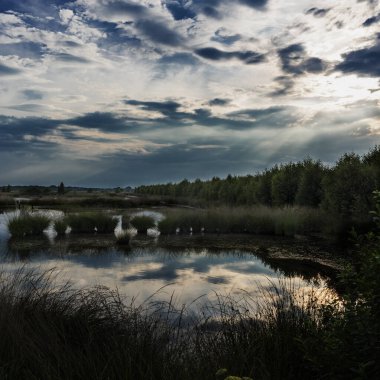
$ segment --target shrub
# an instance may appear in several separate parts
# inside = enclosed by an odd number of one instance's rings
[[[43,231],[49,226],[50,221],[48,217],[42,215],[25,213],[26,214],[21,214],[13,218],[8,221],[8,229],[12,236],[17,238],[21,237],[30,236],[42,235]]]
[[[155,227],[155,222],[153,218],[149,216],[142,215],[140,216],[134,216],[131,220],[130,222],[133,227],[137,229],[138,233],[146,233],[148,228],[151,228]]]

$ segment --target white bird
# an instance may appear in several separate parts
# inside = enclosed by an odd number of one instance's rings
[[[203,226],[201,229],[201,233],[204,233],[205,229]]]
[[[176,229],[176,234],[179,234],[180,233],[180,229],[178,226]]]
[[[193,228],[191,226],[190,228],[190,234],[194,233],[193,232]]]
[[[158,237],[160,234],[160,230],[159,232],[158,228],[150,228],[148,229],[147,230],[147,235],[153,237]]]
[[[94,229],[95,233],[98,231],[97,227],[95,225]]]

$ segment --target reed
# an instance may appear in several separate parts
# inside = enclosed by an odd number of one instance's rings
[[[279,209],[264,207],[258,207],[254,208],[219,208],[204,210],[168,210],[166,213],[166,218],[159,222],[158,227],[162,234],[174,234],[178,229],[182,232],[192,232],[196,233],[200,232],[215,233],[243,233],[269,235],[293,236],[297,234],[303,234],[308,235],[322,232],[325,225],[324,221],[325,217],[322,211],[316,209],[300,208],[285,208]]]

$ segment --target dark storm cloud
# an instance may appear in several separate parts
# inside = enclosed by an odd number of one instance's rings
[[[293,88],[295,84],[294,79],[290,76],[279,76],[274,79],[277,84],[277,88],[268,95],[275,97],[279,96],[283,96],[289,94]]]
[[[81,57],[67,53],[52,53],[51,55],[57,60],[63,62],[74,63],[78,63],[87,64],[91,62],[91,61],[83,57]]]
[[[302,44],[293,44],[277,51],[280,58],[282,66],[282,70],[287,73],[292,74],[296,76],[301,75],[307,73],[320,73],[326,70],[328,64],[319,58],[313,57],[308,57],[304,48]]]
[[[299,119],[299,115],[293,112],[295,110],[291,107],[281,107],[277,106],[275,107],[270,107],[263,109],[247,109],[234,112],[228,114],[229,117],[237,118],[241,120],[245,120],[250,125],[250,129],[251,128],[280,129],[288,127],[295,124]]]
[[[62,124],[65,124],[82,127],[84,128],[99,129],[104,131],[113,132],[121,131],[126,129],[126,120],[112,113],[108,112],[95,112],[91,113],[88,113],[82,116],[61,121]]]
[[[368,27],[374,24],[379,22],[380,20],[380,13],[377,15],[369,18],[362,24],[364,27]]]
[[[265,109],[251,109],[230,113],[223,117],[214,116],[209,108],[198,108],[188,112],[180,111],[181,104],[172,101],[158,102],[145,102],[134,100],[126,100],[125,104],[136,106],[146,111],[159,112],[165,117],[161,118],[149,119],[149,123],[141,121],[140,127],[149,128],[159,128],[162,130],[170,128],[181,128],[188,127],[194,124],[222,129],[239,130],[247,130],[264,126],[267,128],[279,128],[287,123],[293,122],[294,120],[285,115],[289,109],[280,107],[273,107]],[[215,104],[225,104],[229,100],[213,99],[208,102]],[[137,128],[137,124],[129,128]]]
[[[268,2],[268,0],[239,0],[240,3],[256,9],[264,9],[266,6]]]
[[[40,43],[30,42],[18,42],[16,43],[0,44],[0,55],[5,56],[17,56],[21,58],[27,58],[38,59],[42,58],[45,53],[46,45]]]
[[[140,106],[142,109],[150,111],[157,111],[163,114],[163,115],[172,116],[178,113],[177,111],[181,104],[173,101],[156,102],[150,101],[149,101],[126,100],[125,103],[129,105]]]
[[[256,64],[261,63],[265,61],[266,57],[265,55],[257,52],[251,51],[235,51],[229,52],[223,51],[215,48],[209,47],[201,48],[194,51],[197,55],[209,60],[220,61],[229,60],[234,58],[239,60],[246,64]]]
[[[0,64],[0,76],[3,76],[14,75],[18,74],[22,71],[16,68],[10,67],[1,63]]]
[[[173,101],[155,102],[148,102],[133,100],[126,100],[125,103],[129,105],[136,106],[146,111],[159,112],[165,117],[161,118],[149,119],[149,123],[142,120],[140,128],[144,126],[145,128],[149,125],[162,129],[173,128],[182,128],[191,126],[195,124],[215,128],[228,130],[248,130],[256,128],[280,128],[288,126],[288,124],[295,122],[296,118],[290,112],[291,108],[287,107],[271,107],[264,109],[248,109],[231,113],[221,117],[213,115],[210,109],[206,108],[199,108],[195,109],[190,112],[180,111],[181,104]],[[222,99],[213,99],[209,103],[227,104]],[[127,128],[139,128],[138,124],[135,123]]]
[[[141,16],[145,15],[147,11],[146,7],[136,2],[126,1],[128,0],[121,1],[118,0],[114,1],[110,1],[103,5],[103,11],[107,14],[128,14],[136,16]]]
[[[39,137],[54,135],[59,127],[64,125],[65,129],[60,128],[58,134],[68,140],[83,140],[83,137],[76,134],[76,128],[93,129],[101,130],[106,133],[115,132],[121,133],[153,130],[173,128],[186,128],[195,124],[225,130],[247,130],[257,128],[285,128],[294,123],[296,117],[292,114],[291,109],[283,107],[273,107],[266,109],[250,109],[228,114],[224,117],[215,117],[208,108],[199,108],[189,112],[178,111],[181,105],[175,101],[155,102],[146,102],[134,100],[125,101],[129,106],[135,106],[151,112],[160,112],[164,118],[142,119],[130,118],[126,116],[119,116],[115,114],[98,112],[85,114],[75,118],[57,120],[35,117],[18,118],[14,117],[0,116],[0,147],[21,146],[41,144],[49,147],[49,141],[40,142]],[[188,150],[194,152],[198,151],[199,159],[203,160],[208,155],[220,154],[224,149],[219,148],[199,149],[195,146],[189,146]],[[31,103],[12,106],[19,110],[38,111],[40,105]],[[168,148],[167,153],[162,152],[161,158],[170,159],[179,154],[177,150],[173,151]],[[99,138],[84,138],[91,141],[108,142],[107,136]],[[208,146],[212,142],[208,139],[201,144]],[[35,140],[25,140],[25,135],[38,139]],[[184,159],[190,154],[185,150],[182,155]],[[212,99],[211,103],[221,103],[221,100]],[[53,141],[51,144],[55,146],[60,145]],[[194,161],[196,157],[190,157]]]
[[[326,9],[324,9],[313,7],[306,11],[306,14],[315,16],[316,17],[323,17],[331,10],[330,8]]]
[[[185,0],[167,0],[163,2],[168,10],[172,15],[175,20],[194,19],[196,16],[196,12],[191,8],[191,4],[189,1]]]
[[[24,97],[31,100],[39,100],[43,98],[44,97],[44,93],[42,91],[31,89],[26,89],[21,92]]]
[[[232,45],[236,42],[240,40],[242,38],[240,34],[229,34],[224,31],[223,28],[219,28],[212,37],[211,40],[226,45]]]
[[[164,0],[163,2],[170,13],[175,20],[194,19],[200,13],[204,15],[212,18],[219,19],[223,17],[220,7],[223,4],[230,4],[230,0],[195,0],[191,1],[187,0]],[[257,10],[265,11],[268,0],[238,0],[239,3]]]
[[[193,6],[196,12],[198,13],[202,13],[207,16],[213,18],[217,18],[215,19],[221,18],[222,15],[219,12],[218,8],[221,3],[223,3],[223,0],[193,0]]]
[[[199,59],[195,57],[192,54],[188,53],[175,53],[171,55],[162,56],[160,59],[158,59],[157,63],[163,67],[167,65],[182,66],[193,66],[199,64]]]
[[[88,25],[97,29],[103,32],[104,37],[100,38],[97,42],[97,46],[100,48],[112,49],[116,46],[125,47],[141,47],[141,39],[136,36],[137,35],[132,35],[124,29],[120,27],[118,23],[106,21],[96,20],[88,20]]]
[[[45,108],[39,104],[29,103],[25,103],[27,104],[21,104],[8,107],[7,108],[21,111],[28,112],[40,112]]]
[[[356,74],[360,76],[365,76],[380,77],[380,34],[378,34],[376,44],[363,49],[355,50],[343,55],[343,61],[336,66],[335,69],[342,72],[347,74],[352,73]]]
[[[55,129],[59,124],[57,121],[40,118],[29,117],[25,118],[20,118],[4,116],[0,115],[0,151],[7,152],[11,149],[25,149],[26,152],[33,148],[43,148],[55,146],[57,145],[53,143],[39,142],[35,144],[32,144],[23,137],[27,135],[37,137],[45,135],[48,132]]]
[[[65,40],[67,41],[61,41],[58,43],[62,46],[68,47],[71,48],[79,48],[83,46],[83,45],[77,42],[69,40]]]
[[[135,25],[138,30],[152,41],[158,43],[165,45],[174,46],[180,46],[183,42],[183,37],[178,33],[161,22],[155,20],[149,19],[143,19],[136,22]]]
[[[59,7],[71,2],[73,1],[68,0],[51,0],[47,1],[43,0],[29,0],[25,1],[13,0],[0,0],[0,12],[13,11],[28,14],[42,18],[50,16],[54,17],[58,15]]]
[[[226,105],[232,101],[230,99],[220,98],[215,98],[211,100],[207,103],[211,106],[221,106]]]
[[[248,109],[236,111],[232,112],[227,115],[232,116],[234,116],[243,117],[247,119],[250,118],[257,120],[258,119],[281,112],[282,112],[286,109],[282,107],[268,107],[270,108],[262,109]]]

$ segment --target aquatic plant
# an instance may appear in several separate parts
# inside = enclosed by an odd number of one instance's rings
[[[54,229],[58,235],[63,235],[66,233],[68,226],[65,220],[65,219],[61,218],[63,219],[58,219],[55,221],[54,222],[53,227],[54,225]]]
[[[138,216],[134,216],[130,221],[130,223],[133,227],[137,229],[138,233],[147,233],[148,228],[152,228],[156,225],[154,220],[152,217],[144,215],[140,215]]]
[[[118,220],[109,215],[105,213],[97,212],[84,212],[86,213],[70,214],[64,217],[64,222],[71,227],[71,233],[91,233],[95,232],[100,233],[113,233],[118,222]]]
[[[49,217],[39,214],[34,214],[25,212],[15,216],[8,220],[8,228],[13,238],[17,238],[29,236],[35,236],[42,235],[43,231],[49,226],[50,222]]]

